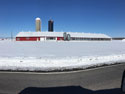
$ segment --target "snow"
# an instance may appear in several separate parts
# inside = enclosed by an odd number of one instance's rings
[[[41,19],[37,17],[36,20],[40,20]]]
[[[125,42],[125,39],[121,40]]]
[[[14,70],[33,71],[50,71],[61,70],[65,70],[70,69],[68,70],[77,69],[84,69],[90,67],[96,66],[100,66],[106,64],[108,65],[118,63],[124,63],[125,61],[125,42],[119,41],[97,41],[89,42],[91,41],[85,42],[25,42],[7,41],[0,41],[0,70]]]
[[[45,31],[47,32],[19,32],[16,37],[39,37],[43,36],[56,37],[63,37],[63,33],[65,32],[51,32]],[[91,38],[112,38],[107,35],[103,34],[89,33],[84,33],[72,32],[68,32],[66,33],[71,35],[71,37],[78,37]]]

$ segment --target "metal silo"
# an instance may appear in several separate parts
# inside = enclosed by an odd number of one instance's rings
[[[49,32],[53,32],[54,30],[53,26],[54,28],[54,21],[53,20],[49,20],[48,23],[48,30]]]
[[[63,34],[64,41],[66,41],[67,37],[67,33],[65,31]]]
[[[41,22],[40,18],[36,18],[36,32],[41,32]]]
[[[69,34],[67,34],[67,40],[70,41],[71,39],[71,35]]]

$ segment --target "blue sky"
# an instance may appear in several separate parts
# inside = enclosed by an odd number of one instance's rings
[[[12,31],[15,36],[18,32],[22,31],[35,31],[35,19],[36,17],[40,17],[42,21],[42,31],[47,31],[48,29],[48,21],[50,18],[54,20],[54,30],[57,31],[65,31],[78,32],[97,33],[104,33],[109,35],[113,37],[125,37],[125,0],[0,0],[0,37],[5,37],[10,36],[10,35]]]

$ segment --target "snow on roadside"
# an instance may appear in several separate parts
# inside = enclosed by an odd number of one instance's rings
[[[114,55],[108,56],[92,57],[81,57],[61,58],[54,59],[52,58],[46,59],[48,58],[43,58],[27,57],[15,57],[11,58],[3,57],[5,58],[0,58],[0,70],[15,70],[32,71],[46,71],[63,70],[68,70],[66,69],[71,70],[76,68],[79,69],[83,69],[88,68],[94,66],[100,66],[106,64],[108,65],[116,63],[125,62],[125,54],[121,55]]]
[[[49,42],[25,42],[5,41],[1,41],[0,44],[0,70],[4,70],[25,71],[54,71],[59,70],[57,71],[65,70],[80,69],[84,69],[95,66],[108,65],[118,63],[124,63],[125,61],[125,42],[120,41],[94,42]]]
[[[121,40],[124,42],[125,42],[125,39]]]

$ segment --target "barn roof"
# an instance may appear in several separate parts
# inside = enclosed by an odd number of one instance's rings
[[[65,32],[19,32],[16,37],[40,37],[44,36],[49,37],[63,37],[63,33]],[[79,37],[92,38],[112,38],[110,36],[103,34],[89,33],[82,33],[78,32],[80,33],[76,32],[67,32],[65,33],[70,34],[71,37]]]

